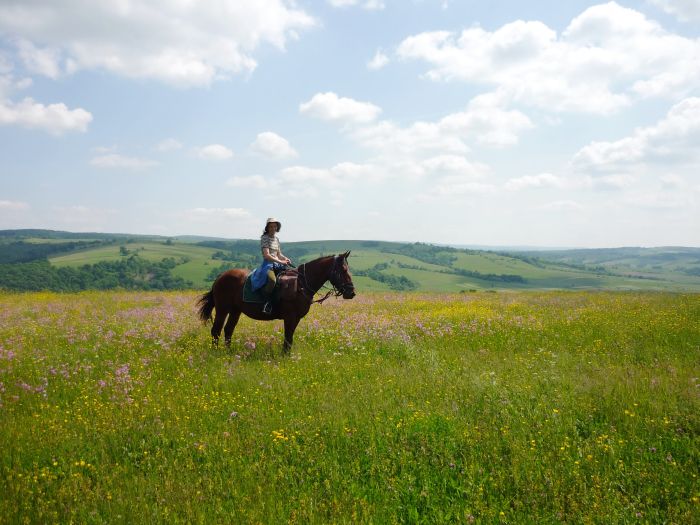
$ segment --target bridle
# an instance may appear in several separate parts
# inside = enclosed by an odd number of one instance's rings
[[[321,299],[315,300],[313,298],[317,291],[313,291],[306,278],[305,263],[299,266],[297,270],[298,275],[303,279],[303,285],[300,291],[312,303],[322,303],[332,295],[336,297],[342,296],[347,293],[354,293],[354,286],[352,281],[343,281],[343,256],[336,255],[334,258],[333,267],[327,279],[331,283],[332,289],[327,292]],[[306,290],[312,290],[311,296]]]

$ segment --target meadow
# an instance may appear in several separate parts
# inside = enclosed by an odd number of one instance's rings
[[[487,293],[360,293],[353,301],[331,300],[314,307],[298,328],[291,356],[281,356],[282,322],[258,323],[242,318],[230,349],[210,347],[208,330],[195,319],[195,292],[85,292],[77,294],[0,293],[0,523],[696,523],[700,521],[700,295],[634,292],[520,292]]]

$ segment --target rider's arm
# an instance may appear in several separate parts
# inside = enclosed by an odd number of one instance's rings
[[[281,250],[280,248],[279,255],[280,258],[285,264],[290,263],[291,263],[291,259],[290,259],[281,252]]]

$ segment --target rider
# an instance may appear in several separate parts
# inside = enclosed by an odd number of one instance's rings
[[[261,239],[261,249],[263,260],[262,264],[256,271],[252,279],[253,290],[257,290],[263,288],[264,293],[269,297],[263,308],[263,312],[269,315],[272,311],[271,295],[275,287],[276,281],[275,270],[281,270],[287,265],[291,265],[291,260],[282,254],[278,237],[275,234],[281,230],[281,222],[273,218],[268,218]]]

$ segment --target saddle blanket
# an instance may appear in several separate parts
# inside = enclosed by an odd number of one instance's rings
[[[243,289],[243,301],[250,303],[264,303],[269,300],[276,301],[280,299],[291,299],[297,294],[297,275],[296,271],[279,272],[275,287],[270,297],[265,296],[262,287],[256,291],[253,290],[253,286],[254,274],[260,269],[256,269],[250,273],[246,279]]]
[[[264,293],[262,288],[256,291],[253,291],[252,286],[252,280],[251,278],[254,273],[255,272],[251,272],[246,279],[243,289],[243,301],[250,303],[264,303],[268,301],[268,299]]]

